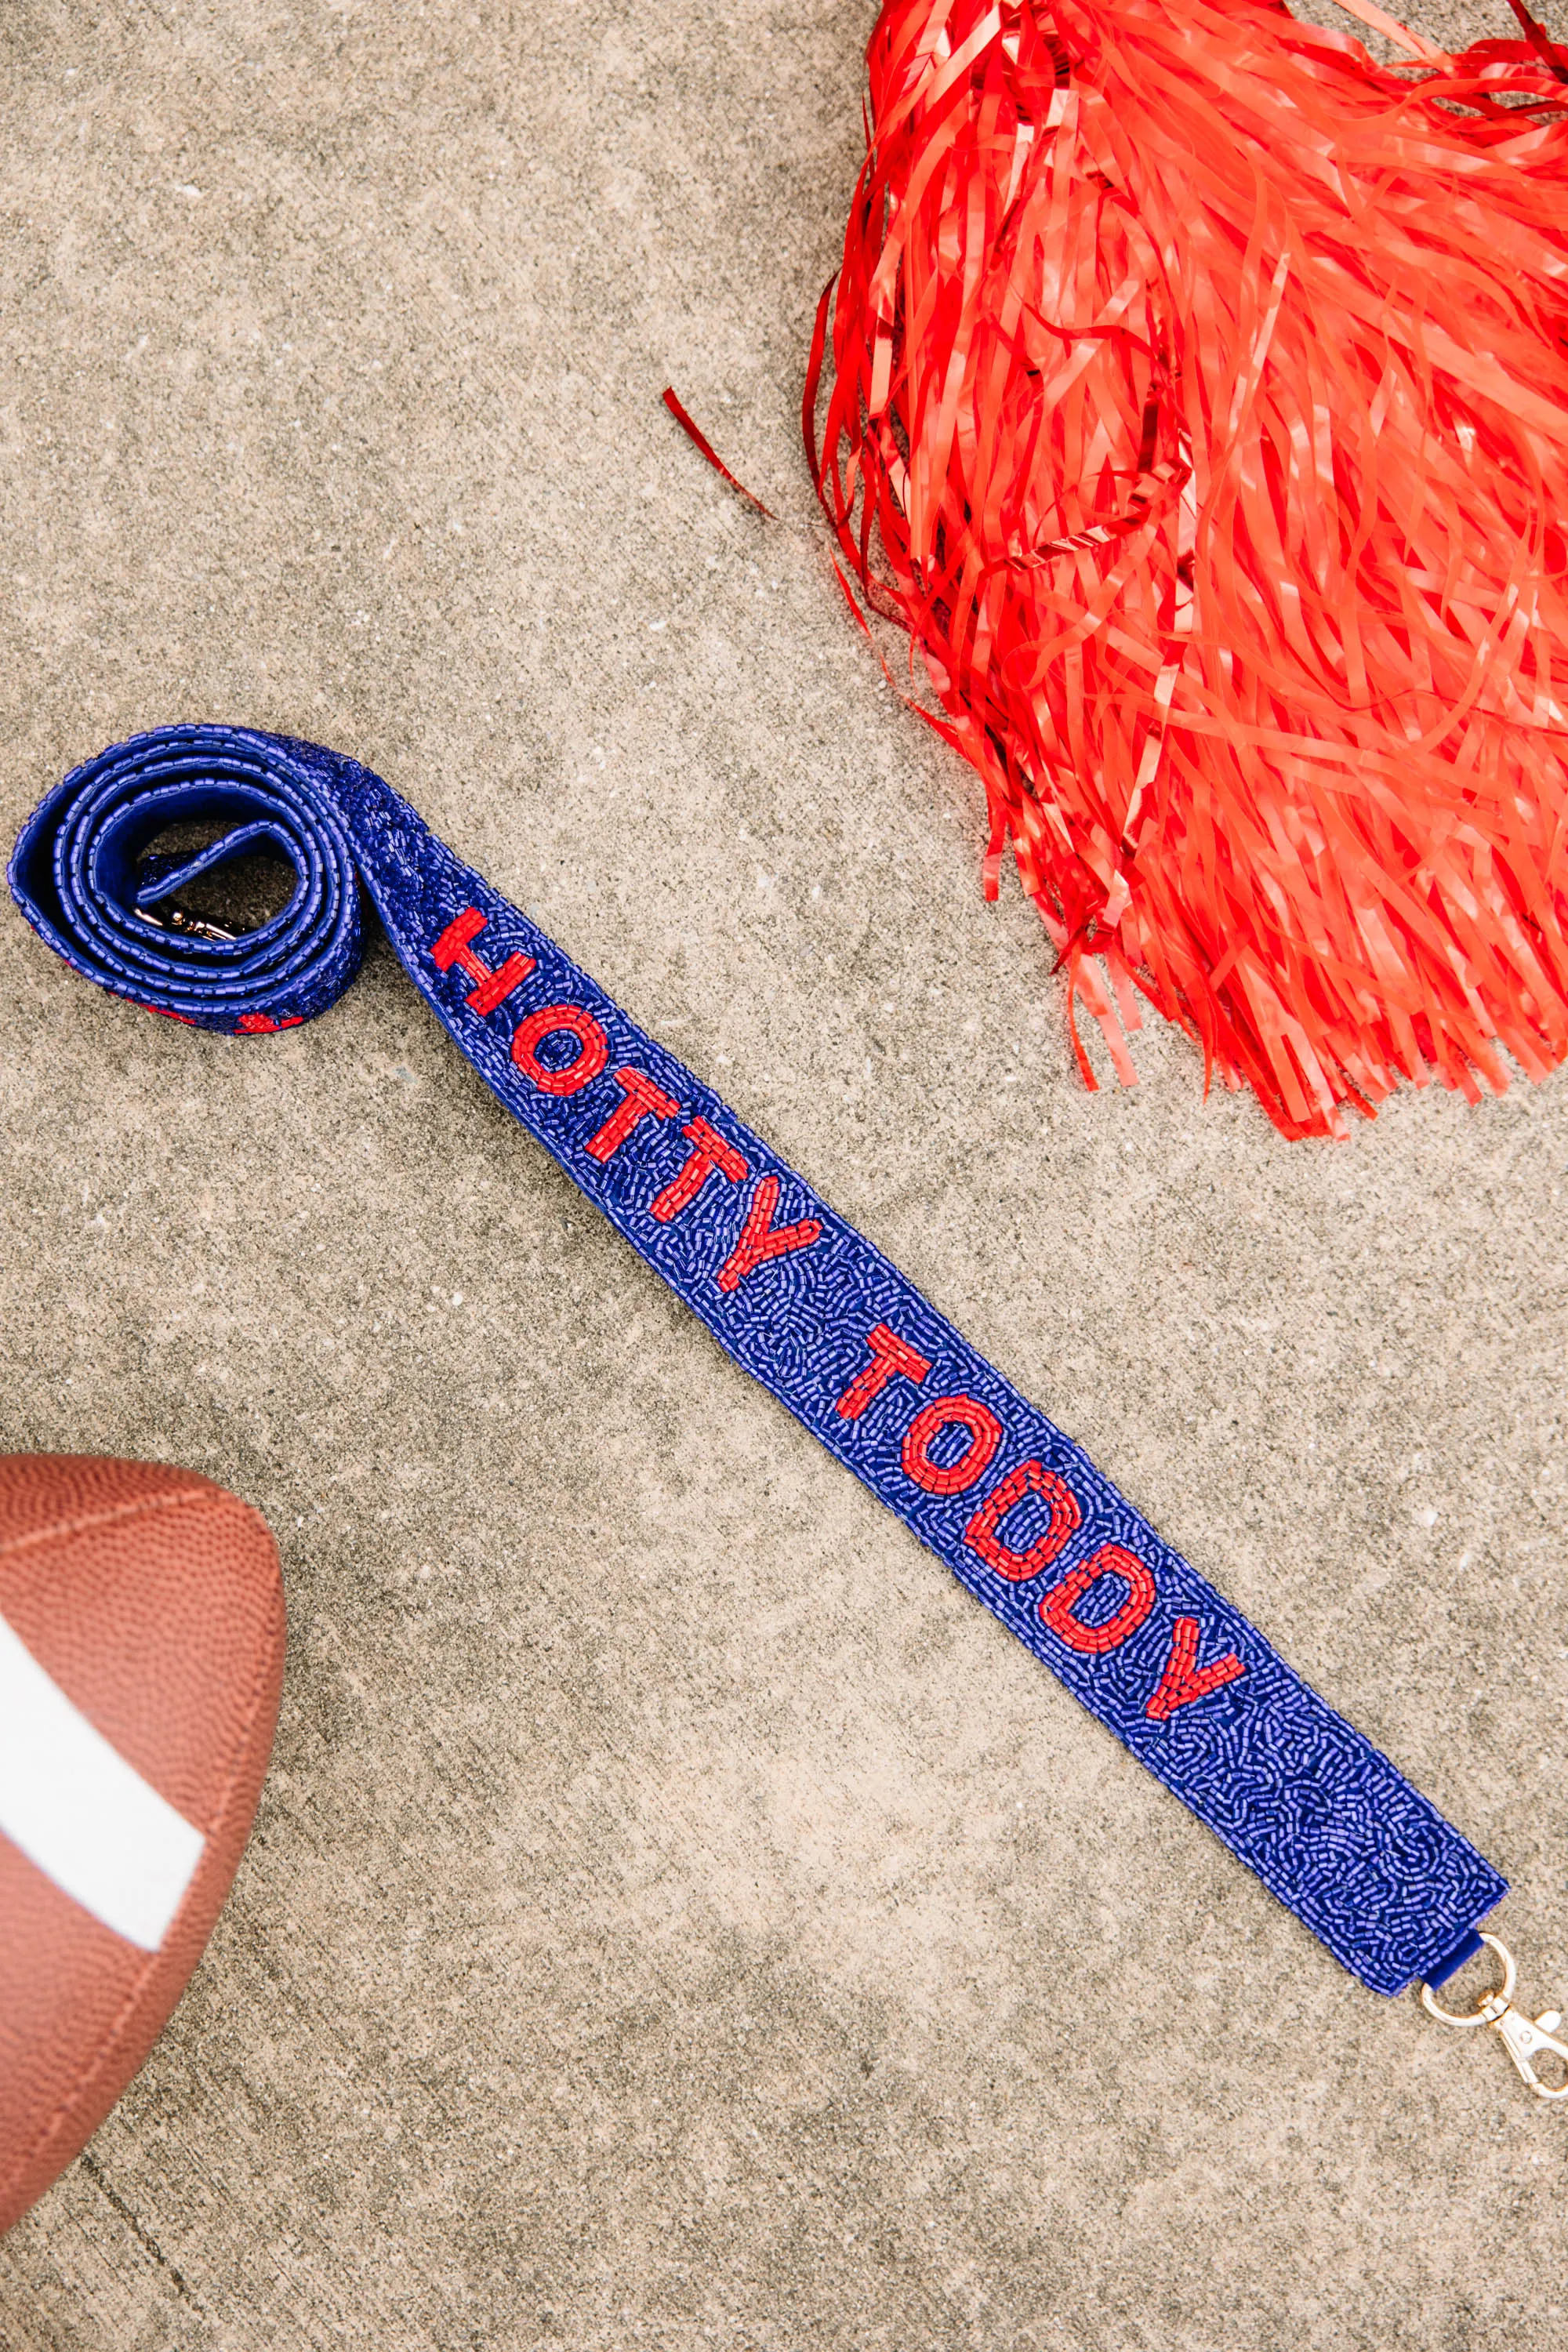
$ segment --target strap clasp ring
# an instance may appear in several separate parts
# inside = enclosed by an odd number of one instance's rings
[[[1568,2100],[1568,2043],[1554,2037],[1563,2021],[1560,2011],[1546,2011],[1532,2021],[1512,2004],[1518,1969],[1512,1955],[1497,1937],[1483,1932],[1479,1939],[1502,1961],[1502,1984],[1483,1996],[1473,2011],[1458,2014],[1440,2006],[1428,1985],[1421,1987],[1421,2003],[1429,2015],[1447,2025],[1463,2029],[1488,2025],[1499,2033],[1519,2074],[1536,2096],[1546,2101]],[[1542,2080],[1531,2062],[1542,2052],[1551,2053],[1562,2063],[1565,2078],[1555,2087]]]
[[[170,901],[163,913],[155,913],[150,907],[137,906],[134,910],[138,919],[161,929],[186,937],[198,937],[223,943],[232,943],[242,935],[194,915],[176,903]]]

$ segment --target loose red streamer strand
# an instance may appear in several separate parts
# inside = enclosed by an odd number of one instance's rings
[[[1447,55],[1360,0],[1352,12],[1410,54],[1394,67],[1260,0],[888,0],[869,44],[869,148],[809,358],[804,419],[810,467],[850,578],[919,647],[952,740],[982,775],[990,809],[989,894],[1008,843],[1067,972],[1069,1026],[1089,1084],[1075,1003],[1098,1019],[1123,1079],[1139,992],[1200,1043],[1208,1071],[1251,1088],[1287,1136],[1337,1134],[1405,1081],[1501,1090],[1508,1056],[1537,1078],[1568,1055],[1568,55],[1512,0],[1525,37]]]
[[[664,404],[710,465],[748,502],[761,514],[770,520],[776,520],[770,509],[725,466],[671,387],[666,386],[662,395]]]

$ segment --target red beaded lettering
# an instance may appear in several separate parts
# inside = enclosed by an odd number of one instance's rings
[[[762,1265],[776,1257],[808,1248],[821,1236],[821,1222],[808,1217],[785,1226],[773,1227],[772,1218],[781,1192],[780,1178],[771,1175],[759,1181],[740,1235],[730,1256],[716,1278],[721,1291],[732,1292],[747,1276]]]
[[[1175,1620],[1170,1654],[1159,1685],[1145,1710],[1147,1719],[1164,1722],[1180,1708],[1195,1702],[1246,1674],[1247,1668],[1237,1654],[1227,1653],[1200,1669],[1196,1664],[1200,1630],[1197,1619],[1184,1615]]]
[[[445,971],[460,959],[466,971],[478,963],[479,959],[468,954],[468,943],[486,927],[488,919],[479,908],[470,906],[465,908],[446,926],[430,950],[437,970]]]
[[[914,1418],[904,1436],[901,1459],[905,1473],[928,1493],[944,1496],[964,1492],[979,1481],[1002,1439],[1002,1425],[994,1414],[978,1400],[962,1393],[933,1400]],[[931,1461],[929,1448],[942,1431],[951,1425],[962,1425],[970,1431],[970,1444],[957,1460],[942,1465]]]
[[[731,1183],[741,1183],[742,1177],[751,1175],[744,1159],[704,1119],[688,1119],[681,1131],[691,1145],[691,1154],[679,1176],[674,1176],[647,1209],[665,1226],[695,1201],[715,1170]]]
[[[749,1172],[748,1163],[705,1119],[696,1116],[683,1126],[682,1132],[694,1147],[681,1170],[650,1203],[650,1213],[658,1222],[669,1223],[694,1201],[710,1172],[721,1172],[731,1184],[742,1181]]]
[[[884,1323],[878,1323],[868,1334],[866,1343],[871,1352],[871,1361],[856,1375],[835,1405],[838,1415],[847,1421],[857,1421],[893,1378],[902,1376],[917,1385],[924,1381],[931,1368],[928,1360]]]
[[[613,1073],[616,1083],[623,1090],[623,1101],[584,1146],[589,1155],[603,1162],[611,1159],[647,1117],[667,1119],[678,1114],[679,1104],[636,1067],[624,1067]]]
[[[480,1015],[494,1012],[535,968],[535,960],[515,951],[494,971],[474,952],[469,943],[486,926],[488,919],[477,908],[467,908],[446,927],[432,947],[431,954],[437,970],[445,971],[455,964],[477,982],[466,1000],[470,1009]]]
[[[602,1026],[584,1007],[565,1003],[540,1008],[521,1023],[513,1036],[510,1051],[513,1062],[543,1093],[566,1097],[581,1090],[603,1071],[607,1058],[607,1041]],[[578,1039],[579,1050],[574,1061],[561,1068],[550,1068],[537,1059],[537,1048],[545,1037],[559,1032],[566,1032]]]
[[[1001,1481],[978,1508],[965,1530],[965,1541],[989,1567],[1011,1581],[1022,1582],[1039,1573],[1057,1557],[1080,1524],[1080,1511],[1075,1496],[1060,1477],[1035,1459],[1019,1465]],[[1012,1511],[1032,1494],[1047,1504],[1050,1522],[1043,1534],[1022,1553],[1002,1541],[999,1530]]]
[[[1156,1593],[1152,1577],[1145,1563],[1121,1547],[1108,1544],[1074,1570],[1040,1600],[1038,1613],[1043,1622],[1070,1648],[1084,1654],[1102,1655],[1118,1648],[1144,1622],[1155,1604]],[[1116,1575],[1127,1584],[1127,1598],[1115,1614],[1100,1624],[1088,1625],[1076,1613],[1076,1604],[1105,1574]]]

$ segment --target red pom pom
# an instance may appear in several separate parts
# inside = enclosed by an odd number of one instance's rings
[[[1447,57],[1359,4],[1416,62],[1394,68],[1259,0],[889,0],[869,45],[872,128],[836,288],[824,296],[805,404],[812,472],[847,561],[871,599],[919,645],[954,743],[984,777],[993,822],[989,887],[1006,840],[1080,996],[1132,1075],[1095,957],[1135,1026],[1134,984],[1291,1136],[1342,1132],[1345,1105],[1370,1112],[1400,1078],[1501,1089],[1500,1044],[1533,1076],[1568,1054],[1568,60],[1517,7],[1527,37]],[[816,456],[818,383],[828,342],[835,369]]]

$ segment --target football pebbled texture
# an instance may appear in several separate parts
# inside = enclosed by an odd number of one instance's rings
[[[170,1466],[86,1456],[0,1455],[0,2232],[10,2227],[79,2152],[139,2067],[191,1977],[226,1895],[249,1832],[277,1723],[286,1624],[277,1549],[260,1515],[200,1475]]]

